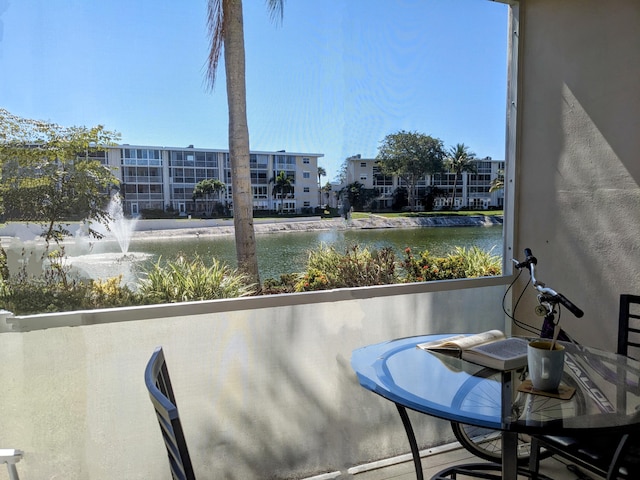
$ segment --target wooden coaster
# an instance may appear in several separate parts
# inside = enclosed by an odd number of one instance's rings
[[[539,395],[566,400],[570,399],[575,393],[575,388],[560,384],[558,391],[547,391],[535,390],[532,385],[530,380],[526,380],[518,387],[518,391],[532,394]]]

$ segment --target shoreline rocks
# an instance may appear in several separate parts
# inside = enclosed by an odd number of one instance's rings
[[[502,216],[491,216],[485,215],[463,216],[448,215],[436,216],[396,217],[390,218],[373,214],[367,217],[346,220],[342,218],[323,219],[316,217],[254,219],[254,227],[256,234],[329,230],[408,228],[435,227],[482,227],[502,225],[503,221]],[[233,220],[166,219],[139,220],[136,224],[132,239],[145,239],[167,237],[180,237],[234,235]],[[38,241],[43,228],[36,223],[11,222],[0,227],[0,237],[6,240],[2,243],[5,247],[13,239],[19,239],[23,241]],[[74,237],[81,223],[69,225],[69,229]]]
[[[371,214],[368,218],[362,218],[346,220],[342,218],[308,220],[304,219],[296,220],[266,221],[255,220],[254,227],[256,234],[261,234],[326,230],[371,229],[404,228],[437,227],[484,227],[502,225],[503,220],[501,216],[487,216],[483,215],[467,216],[410,217],[401,217],[389,218]],[[150,229],[140,228],[134,232],[134,238],[148,238],[156,236],[186,237],[197,236],[234,235],[234,228],[232,222],[212,226],[184,227],[157,229]]]

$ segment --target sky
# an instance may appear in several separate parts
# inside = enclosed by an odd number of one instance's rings
[[[334,180],[345,158],[359,153],[364,158],[374,158],[385,136],[402,130],[415,131],[441,139],[447,148],[462,142],[479,157],[505,158],[507,54],[507,5],[485,0],[285,0],[283,21],[272,21],[264,0],[244,0],[248,124],[251,150],[324,154],[319,163],[328,173],[323,181]],[[221,61],[214,89],[208,89],[205,77],[209,44],[206,21],[207,0],[0,0],[0,107],[22,117],[49,121],[66,126],[104,126],[121,134],[121,144],[228,149],[228,119],[224,65]]]

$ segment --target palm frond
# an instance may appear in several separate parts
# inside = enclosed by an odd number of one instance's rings
[[[281,22],[283,18],[284,8],[284,0],[266,0],[267,6],[272,20],[277,22]]]
[[[214,86],[219,62],[223,47],[224,39],[223,35],[224,31],[224,17],[222,4],[222,0],[208,0],[208,12],[207,19],[208,33],[210,40],[210,48],[207,65],[207,72],[206,79],[208,88],[212,91]]]

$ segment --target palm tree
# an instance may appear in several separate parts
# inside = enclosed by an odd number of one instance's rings
[[[192,198],[195,201],[204,197],[207,201],[212,196],[217,195],[219,200],[219,195],[226,190],[226,185],[221,181],[217,179],[206,179],[197,183],[194,188]],[[210,216],[212,212],[212,208],[205,213]]]
[[[499,190],[504,189],[504,170],[500,168],[497,172],[497,177],[491,180],[491,182],[489,192],[491,193]]]
[[[236,252],[239,270],[249,276],[252,282],[259,284],[259,277],[255,233],[253,222],[253,200],[251,187],[250,168],[249,137],[246,110],[245,52],[244,41],[242,0],[208,0],[208,25],[211,44],[209,54],[207,76],[209,87],[213,88],[221,52],[224,50],[224,57],[229,117],[229,144]],[[274,18],[283,16],[283,0],[267,0],[268,8]]]
[[[326,197],[326,201],[323,205],[328,206],[329,201],[331,192],[332,190],[332,186],[330,182],[327,182],[321,189],[321,194],[324,193],[324,197]]]
[[[280,171],[276,177],[271,178],[269,182],[274,184],[272,191],[273,199],[277,198],[278,193],[280,196],[280,212],[284,211],[283,210],[283,200],[284,196],[292,192],[294,187],[292,182],[290,178],[286,175],[285,171]]]
[[[321,177],[326,176],[326,171],[323,167],[319,166],[318,166],[317,170],[318,178],[318,184],[320,187],[321,183]]]
[[[321,188],[322,190],[321,183],[321,177],[326,176],[326,170],[322,167],[319,166],[317,169],[318,178],[318,182],[319,204],[322,204],[322,195]]]
[[[451,147],[444,161],[445,168],[451,173],[455,173],[451,204],[452,208],[455,206],[455,198],[459,176],[460,178],[463,172],[473,173],[477,173],[477,166],[475,162],[476,158],[475,153],[469,151],[468,147],[463,144],[458,144],[454,147]]]

